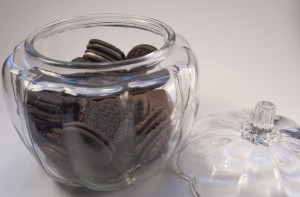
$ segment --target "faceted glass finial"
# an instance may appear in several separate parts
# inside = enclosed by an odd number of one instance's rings
[[[254,114],[252,120],[253,125],[258,128],[267,130],[272,129],[272,128],[274,124],[274,118],[276,111],[276,107],[273,103],[266,101],[259,101],[256,106]]]
[[[252,121],[244,123],[242,127],[242,135],[243,139],[245,139],[255,144],[267,146],[269,146],[275,142],[276,142],[279,137],[279,133],[273,127],[274,123],[274,119],[276,111],[276,106],[272,103],[268,101],[259,101],[256,106],[253,117],[252,116]]]

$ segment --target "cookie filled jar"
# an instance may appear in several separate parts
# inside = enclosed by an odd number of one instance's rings
[[[25,145],[42,168],[56,181],[67,185],[87,188],[100,191],[113,190],[128,186],[152,175],[164,168],[185,142],[192,128],[198,107],[198,95],[197,91],[198,77],[197,61],[187,41],[175,32],[167,25],[155,19],[138,16],[111,14],[97,14],[64,19],[50,23],[38,29],[29,35],[26,40],[17,45],[12,53],[5,61],[2,69],[3,83],[3,92],[8,111],[13,125]]]

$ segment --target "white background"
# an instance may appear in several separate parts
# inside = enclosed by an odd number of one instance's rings
[[[273,102],[277,105],[278,113],[290,117],[300,124],[300,0],[294,0],[195,0],[187,0],[183,1],[167,0],[162,1],[150,0],[105,1],[101,0],[70,1],[54,0],[47,1],[43,0],[0,0],[0,64],[12,52],[15,45],[26,38],[33,30],[54,20],[72,16],[96,13],[123,13],[148,16],[162,21],[168,24],[178,33],[182,35],[190,42],[191,46],[197,57],[200,71],[200,89],[201,100],[199,112],[199,118],[214,112],[232,109],[253,108],[258,100],[268,100]],[[86,197],[141,196],[150,197],[155,196],[178,197],[191,195],[186,184],[176,176],[170,167],[159,174],[141,183],[116,192],[96,192],[80,191],[69,188],[65,188],[53,182],[40,168],[21,142],[11,124],[2,97],[0,98],[0,196],[7,197],[35,196],[52,197],[72,196],[79,197]]]

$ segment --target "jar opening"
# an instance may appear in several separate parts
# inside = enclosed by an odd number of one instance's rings
[[[25,49],[27,54],[34,60],[40,61],[44,65],[49,65],[50,70],[54,69],[58,67],[66,69],[83,69],[108,70],[117,70],[121,67],[128,70],[145,65],[153,65],[163,60],[167,56],[175,41],[175,33],[169,26],[157,20],[151,18],[139,16],[116,14],[98,14],[94,15],[80,16],[59,20],[42,27],[32,33],[25,41]],[[58,55],[70,53],[75,50],[80,50],[84,53],[85,47],[76,47],[76,43],[86,43],[86,40],[82,39],[83,37],[94,36],[89,38],[103,39],[100,35],[108,35],[109,38],[115,38],[123,43],[124,46],[130,47],[134,47],[134,43],[132,46],[128,46],[131,41],[135,40],[136,43],[144,39],[147,42],[146,38],[153,39],[151,40],[157,42],[157,37],[160,37],[161,41],[156,51],[142,57],[112,62],[71,62],[76,56],[66,60],[62,58],[56,58]],[[118,47],[118,43],[111,43],[114,45]],[[99,33],[99,37],[95,37],[97,32]],[[151,44],[153,43],[138,43],[141,44]],[[96,27],[98,31],[94,31]]]

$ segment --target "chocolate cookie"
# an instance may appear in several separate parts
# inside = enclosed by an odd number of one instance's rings
[[[46,112],[47,110],[50,112],[54,110],[63,109],[66,107],[64,106],[70,106],[75,108],[78,104],[78,100],[76,97],[64,94],[64,93],[52,91],[28,91],[27,96],[27,104],[29,104],[35,107],[40,109],[43,108]]]
[[[86,62],[86,60],[85,59],[81,57],[76,57],[78,58],[74,58],[74,59],[70,61],[73,62]]]
[[[27,96],[26,106],[26,110],[28,115],[28,121],[32,138],[34,142],[40,145],[47,143],[59,144],[62,143],[62,124],[65,122],[74,121],[78,106],[77,102],[78,102],[76,97],[65,95],[61,93],[57,92],[45,91],[28,91]]]
[[[153,111],[158,108],[162,108],[168,112],[171,112],[173,108],[173,106],[172,102],[170,102],[168,94],[165,90],[161,89],[155,89],[157,90],[148,91],[144,94],[148,96],[149,101],[149,105],[150,111]]]
[[[167,151],[167,145],[169,140],[172,133],[172,127],[171,123],[170,116],[173,106],[169,99],[168,93],[164,90],[154,90],[148,91],[144,93],[135,95],[133,97],[134,114],[136,122],[135,126],[136,140],[137,145],[135,149],[135,154],[139,163],[144,164],[160,158],[163,153]]]
[[[166,118],[171,111],[173,107],[171,101],[170,103],[168,95],[166,91],[161,89],[157,89],[159,90],[151,90],[141,94],[134,95],[133,98],[133,106],[134,118],[136,126],[136,132],[139,133],[140,128],[146,126],[144,125],[151,122],[153,118],[150,116],[156,117],[154,116],[158,116],[159,111],[163,111]],[[154,113],[152,112],[157,111]],[[144,123],[140,123],[143,122],[144,120]]]
[[[47,122],[57,123],[62,122],[63,116],[63,114],[61,113],[51,113],[45,112],[41,110],[38,109],[38,108],[28,105],[27,106],[27,113],[39,119],[49,121]]]
[[[98,49],[98,51],[93,49],[88,49],[92,46],[91,45],[90,43],[87,47],[89,48],[85,51],[84,57],[83,55],[84,58],[93,62],[110,62],[117,61],[114,58],[102,52]],[[97,47],[95,47],[92,45],[95,49]]]
[[[116,179],[120,179],[121,176],[126,173],[128,169],[132,167],[133,163],[132,156],[126,148],[117,152],[113,144],[109,140],[102,136],[89,129],[84,123],[80,122],[74,122],[70,123],[64,124],[64,130],[63,128],[65,145],[77,173],[79,173],[81,178],[88,181],[98,182],[102,182],[111,181]]]
[[[28,113],[32,115],[41,120],[53,122],[66,122],[74,120],[76,114],[79,108],[78,99],[77,97],[64,94],[65,93],[50,91],[42,91],[36,92],[32,91],[28,91],[26,104]]]
[[[62,106],[60,106],[50,103],[43,102],[38,100],[36,100],[33,102],[32,100],[27,102],[27,105],[33,107],[31,108],[35,108],[41,111],[52,114],[61,114],[63,113],[63,109]]]
[[[125,55],[124,54],[121,50],[114,46],[108,43],[101,40],[95,39],[91,39],[89,42],[88,46],[87,44],[87,49],[83,57],[86,60],[94,62],[107,62],[124,60],[125,59]]]
[[[164,120],[168,118],[168,112],[165,110],[161,108],[158,108],[151,112],[150,113],[145,120],[141,122],[135,126],[136,135],[139,136],[141,135],[144,136],[146,135],[157,126],[161,124]]]
[[[92,104],[96,102],[91,99],[87,98],[82,97],[84,98],[80,98],[79,107],[79,112],[77,116],[79,117],[77,118],[78,120],[83,122],[84,120],[85,115],[87,108],[90,108],[88,107]]]
[[[42,119],[39,118],[33,115],[28,114],[28,120],[30,123],[30,127],[36,129],[37,129],[38,132],[40,132],[46,129],[55,128],[62,128],[62,121],[56,121],[52,122],[48,120]]]
[[[31,128],[31,135],[33,140],[39,145],[46,143],[52,143],[58,145],[63,145],[63,133],[61,128],[47,128],[39,129],[37,130],[32,127]]]
[[[108,182],[106,183],[117,181],[125,177],[122,176],[131,176],[127,173],[133,173],[132,168],[133,170],[133,165],[134,163],[131,155],[119,155],[121,156],[116,156],[112,162],[108,165],[96,165],[95,163],[87,162],[82,162],[80,166],[81,170],[80,171],[80,177],[88,181],[94,182],[97,183],[103,183]]]
[[[153,127],[143,139],[141,143],[140,143],[136,146],[135,153],[137,158],[137,162],[143,164],[150,162],[155,158],[159,158],[161,154],[165,151],[163,148],[168,142],[171,132],[172,128],[170,123],[171,123],[170,119],[168,119]]]
[[[62,128],[52,128],[50,129],[48,128],[46,129],[42,131],[41,130],[41,134],[46,140],[46,141],[55,143],[60,144],[64,143],[63,142],[63,132]]]
[[[147,95],[143,94],[139,94],[134,96],[133,97],[133,104],[134,120],[135,124],[137,124],[143,121],[149,114],[149,100]]]
[[[72,166],[70,161],[67,155],[67,152],[62,148],[56,145],[50,143],[46,143],[41,146],[40,145],[40,150],[44,153],[47,163],[51,166],[51,170],[50,173],[53,170],[61,176],[65,178],[71,179],[75,178],[75,174],[74,174]]]
[[[139,45],[138,45],[132,48],[128,53],[126,57],[126,59],[129,59],[141,57],[151,53],[157,50],[158,49],[153,46],[146,44],[141,44]]]
[[[45,143],[46,142],[51,141],[51,133],[49,136],[49,133],[53,131],[51,130],[56,127],[61,127],[61,123],[53,123],[46,121],[40,120],[29,114],[28,115],[28,121],[29,131],[32,139],[34,143],[38,144],[36,145],[41,145]]]
[[[98,102],[96,102],[90,105],[86,111],[84,120],[87,126],[92,130],[98,133],[98,134],[103,135],[109,139],[113,141],[117,141],[123,139],[126,132],[119,132],[120,130],[125,129],[120,127],[122,122],[125,118],[124,114],[123,109],[119,100],[117,99],[105,99]]]
[[[97,54],[89,52],[86,52],[83,56],[83,57],[86,61],[93,62],[109,62],[108,60],[102,57],[97,55]]]
[[[82,162],[90,162],[101,165],[108,165],[112,160],[114,156],[115,152],[115,148],[105,136],[102,136],[87,128],[85,124],[81,122],[70,122],[72,123],[67,123],[63,125],[63,132],[65,144],[66,147],[69,151],[74,156],[76,160],[80,160]]]

